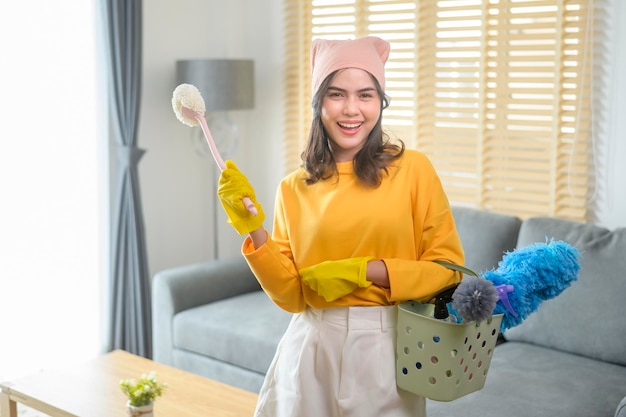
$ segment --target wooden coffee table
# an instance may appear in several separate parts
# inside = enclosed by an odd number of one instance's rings
[[[233,417],[249,417],[253,415],[257,399],[256,394],[142,358],[120,350],[116,350],[84,364],[61,370],[49,370],[30,376],[0,384],[0,416],[5,417],[17,417],[17,402],[54,417],[122,417],[127,415],[126,406],[126,398],[119,386],[119,381],[124,378],[137,378],[152,371],[156,372],[160,381],[169,384],[164,394],[155,401],[154,413],[156,417],[214,416]]]

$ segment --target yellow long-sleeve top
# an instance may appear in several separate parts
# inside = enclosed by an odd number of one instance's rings
[[[297,170],[282,181],[277,191],[273,232],[264,245],[255,249],[249,237],[243,242],[242,253],[264,290],[277,305],[290,312],[301,312],[308,305],[318,309],[343,306],[390,305],[411,299],[425,301],[430,300],[435,294],[459,280],[459,275],[431,261],[444,260],[462,265],[464,256],[448,201],[438,176],[429,160],[418,151],[406,150],[401,158],[393,163],[378,189],[361,185],[354,174],[352,162],[338,163],[338,176],[308,186],[303,179],[307,176],[303,169]],[[383,260],[388,270],[390,289],[371,285],[331,302],[326,302],[324,298],[302,282],[298,273],[300,269],[328,260],[370,256]]]

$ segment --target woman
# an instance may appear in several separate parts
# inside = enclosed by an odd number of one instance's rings
[[[249,234],[242,247],[243,254],[266,293],[280,307],[295,314],[279,345],[259,396],[256,415],[268,417],[345,416],[425,416],[424,398],[397,389],[395,381],[396,304],[411,299],[427,301],[442,289],[459,281],[459,275],[431,261],[440,260],[463,264],[463,254],[448,201],[433,167],[423,154],[389,142],[381,127],[382,110],[386,107],[384,68],[389,52],[389,43],[374,36],[353,40],[314,40],[312,48],[313,121],[301,168],[285,178],[278,187],[272,237],[262,228],[264,214],[248,181],[231,161],[221,176],[218,193],[231,223],[240,234]],[[260,212],[257,216],[249,215],[241,201],[244,196],[250,197]]]

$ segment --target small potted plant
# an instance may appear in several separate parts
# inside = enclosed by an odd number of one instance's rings
[[[128,399],[127,405],[128,409],[128,415],[131,417],[153,417],[153,411],[154,401],[163,394],[167,384],[158,381],[157,375],[154,371],[149,374],[144,374],[138,379],[122,379],[120,382],[121,389]]]

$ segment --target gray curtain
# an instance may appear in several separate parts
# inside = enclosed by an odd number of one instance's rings
[[[109,97],[111,113],[111,124],[117,150],[118,183],[116,188],[117,196],[115,212],[110,289],[111,293],[111,312],[107,345],[109,350],[120,349],[151,359],[152,353],[150,295],[150,284],[148,271],[144,227],[137,168],[144,151],[136,147],[141,93],[142,0],[101,0],[103,4],[109,67]]]

